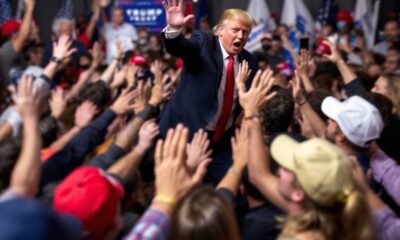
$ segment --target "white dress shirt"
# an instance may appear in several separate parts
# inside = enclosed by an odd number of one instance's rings
[[[206,130],[210,131],[214,131],[222,112],[226,82],[226,75],[227,67],[229,60],[229,55],[224,48],[221,42],[219,40],[220,47],[222,52],[223,62],[223,70],[221,78],[220,87],[219,85],[217,100],[218,98],[218,106],[216,114],[212,119],[206,126]],[[234,117],[232,113],[237,104],[238,94],[236,84],[234,84],[234,97],[232,107],[232,111],[228,121],[225,127],[225,130],[229,129],[233,124]],[[181,33],[181,30],[173,31],[169,30],[167,26],[164,30],[166,38],[171,39],[178,37]],[[236,78],[239,68],[239,64],[238,57],[237,54],[234,58],[234,75]]]

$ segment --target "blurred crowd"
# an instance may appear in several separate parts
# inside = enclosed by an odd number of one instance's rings
[[[262,47],[253,53],[259,68],[248,90],[244,87],[249,71],[245,60],[240,66],[236,79],[239,103],[243,110],[242,116],[235,124],[237,131],[232,140],[231,165],[216,183],[203,181],[208,165],[213,161],[208,132],[202,129],[193,134],[180,123],[162,139],[159,135],[158,117],[180,84],[184,62],[166,52],[160,35],[124,22],[124,13],[121,8],[113,7],[108,19],[104,13],[108,1],[94,0],[90,15],[73,19],[60,17],[53,21],[51,39],[41,39],[33,17],[36,0],[24,0],[25,11],[21,21],[9,20],[1,25],[0,67],[0,239],[282,239],[400,239],[400,148],[397,141],[400,135],[400,24],[397,19],[387,19],[383,30],[384,38],[368,49],[362,32],[354,29],[350,13],[339,11],[336,25],[324,25],[315,36],[301,36],[305,43],[298,52],[291,43],[289,26],[281,25],[261,38]],[[200,31],[211,33],[214,29],[205,17],[200,24]],[[195,30],[187,25],[182,34],[189,40]]]

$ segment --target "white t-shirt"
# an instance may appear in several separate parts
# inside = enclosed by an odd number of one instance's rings
[[[138,38],[136,30],[131,24],[123,23],[120,27],[116,27],[111,23],[107,23],[104,27],[102,31],[104,37],[106,41],[106,61],[108,64],[112,61],[115,56],[116,50],[116,40],[118,39],[122,42],[123,51],[133,50],[134,46],[134,41]]]

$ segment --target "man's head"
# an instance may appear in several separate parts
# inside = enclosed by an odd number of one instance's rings
[[[385,40],[392,43],[398,40],[400,36],[400,30],[399,23],[395,20],[391,20],[387,22],[386,23],[384,26],[384,34]]]
[[[351,162],[336,146],[325,140],[317,138],[314,138],[301,143],[298,142],[286,135],[280,135],[271,143],[271,154],[281,167],[278,173],[279,178],[278,183],[278,190],[284,198],[292,202],[302,205],[307,198],[321,206],[330,207],[335,205],[348,196],[353,189],[352,172]]]
[[[383,63],[384,71],[387,73],[393,73],[400,70],[400,52],[395,48],[391,48],[390,50],[389,48],[387,55],[386,54],[384,65]]]
[[[240,53],[244,47],[248,39],[251,30],[252,24],[252,18],[245,11],[238,9],[229,9],[225,10],[218,23],[218,35],[223,47],[228,54],[232,55],[236,55]]]
[[[53,206],[60,213],[71,214],[78,218],[82,223],[85,231],[89,233],[94,239],[99,239],[99,237],[113,235],[119,230],[121,226],[119,209],[120,201],[124,195],[124,190],[121,184],[118,180],[99,169],[94,167],[79,167],[64,179],[62,183],[57,187],[54,193]]]
[[[366,100],[358,96],[353,96],[342,102],[333,97],[329,97],[325,98],[321,105],[322,111],[325,115],[329,117],[328,124],[326,131],[326,138],[336,143],[347,140],[354,145],[361,148],[365,148],[369,146],[371,142],[379,138],[384,126],[382,118],[378,110],[370,103]],[[339,140],[340,134],[344,135]]]
[[[112,11],[111,22],[112,20],[113,25],[117,26],[121,26],[124,22],[124,14],[123,9],[116,7],[117,8],[113,8]]]
[[[60,18],[54,20],[52,28],[54,34],[58,37],[62,35],[66,35],[72,38],[74,37],[75,33],[75,24],[73,20],[66,18]]]
[[[270,134],[278,132],[283,132],[287,131],[293,119],[294,109],[294,101],[290,91],[286,89],[282,88],[278,86],[274,86],[271,88],[271,92],[275,92],[278,94],[269,101],[265,107],[262,112],[263,116],[263,123],[264,129],[266,133]]]

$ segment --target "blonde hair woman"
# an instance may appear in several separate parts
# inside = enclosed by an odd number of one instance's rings
[[[315,138],[301,143],[297,142],[286,135],[282,135],[272,142],[271,153],[274,158],[281,166],[279,171],[278,188],[279,193],[290,203],[289,214],[282,222],[282,231],[280,239],[296,238],[305,239],[349,239],[373,239],[371,218],[367,203],[360,193],[354,187],[351,162],[336,146],[325,140]]]

